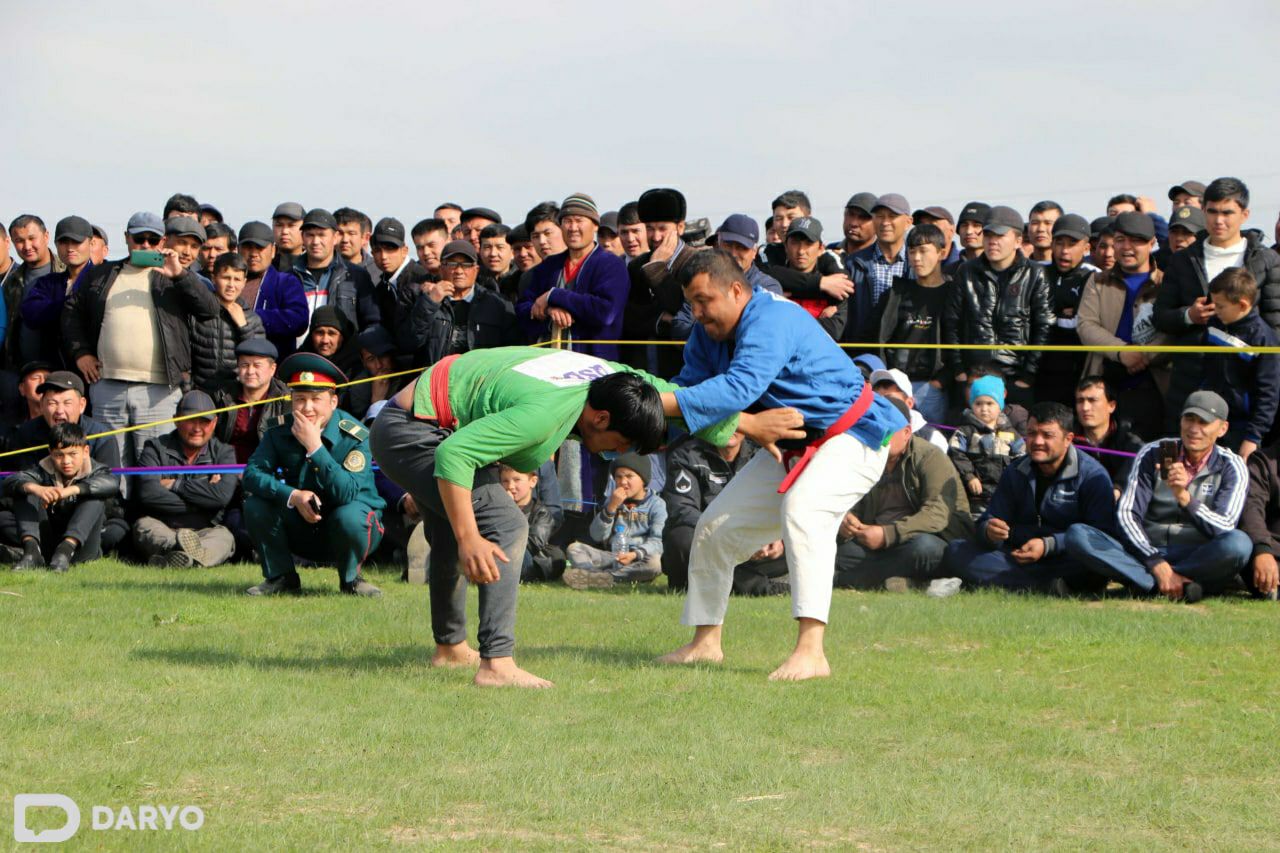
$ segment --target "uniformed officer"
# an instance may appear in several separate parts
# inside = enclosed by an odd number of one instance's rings
[[[280,371],[291,391],[291,413],[283,424],[269,430],[247,463],[243,478],[245,495],[244,514],[248,530],[261,555],[265,580],[246,591],[251,595],[297,594],[301,589],[292,554],[338,564],[343,593],[372,597],[380,596],[382,590],[360,578],[360,566],[382,539],[381,511],[386,505],[376,490],[366,427],[338,407],[338,385],[348,382],[347,377],[327,359],[312,353],[296,353],[280,364]]]

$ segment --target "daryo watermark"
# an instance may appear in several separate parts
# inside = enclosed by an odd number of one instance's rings
[[[54,793],[27,794],[14,795],[14,840],[18,842],[39,843],[56,843],[70,840],[81,828],[82,814],[78,804],[68,796]],[[96,831],[197,831],[203,826],[205,817],[202,808],[192,805],[169,805],[141,804],[136,806],[124,805],[118,806],[92,805],[90,813],[90,829]],[[33,809],[58,809],[64,814],[64,824],[60,827],[36,831],[28,828],[27,813]]]

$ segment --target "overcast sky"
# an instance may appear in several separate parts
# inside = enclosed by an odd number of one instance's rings
[[[1235,174],[1254,192],[1252,225],[1271,232],[1280,200],[1280,106],[1277,102],[1280,5],[1272,0],[1223,6],[1202,2],[1100,3],[804,2],[460,3],[263,0],[207,3],[70,1],[10,9],[0,36],[0,72],[7,83],[0,218],[35,211],[49,222],[76,212],[118,234],[132,210],[158,210],[173,191],[216,204],[232,224],[268,216],[279,201],[397,216],[410,225],[443,200],[493,207],[513,224],[536,202],[585,190],[606,211],[655,186],[675,186],[688,196],[691,216],[747,212],[762,220],[774,195],[793,186],[808,191],[830,239],[837,239],[843,202],[855,191],[902,192],[915,207],[941,203],[956,212],[967,199],[1010,204],[1024,212],[1043,197],[1092,219],[1116,191],[1152,195],[1167,214],[1166,189],[1177,181]]]

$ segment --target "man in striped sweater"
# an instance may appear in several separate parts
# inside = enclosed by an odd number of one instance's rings
[[[1161,592],[1171,598],[1195,602],[1205,594],[1219,591],[1243,570],[1253,551],[1249,537],[1237,528],[1249,485],[1243,459],[1217,444],[1229,428],[1227,403],[1216,393],[1202,390],[1188,396],[1181,413],[1181,440],[1168,439],[1147,444],[1138,453],[1117,507],[1118,540],[1088,525],[1076,524],[1067,531],[1067,552],[1096,573],[1147,593]]]

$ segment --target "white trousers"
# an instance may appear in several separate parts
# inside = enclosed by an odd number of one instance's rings
[[[776,493],[786,471],[770,454],[760,450],[705,509],[695,529],[688,570],[688,592],[681,623],[694,626],[723,624],[729,600],[734,568],[767,543],[782,538],[790,577],[793,617],[828,621],[832,591],[837,534],[844,515],[879,481],[888,457],[887,446],[873,450],[849,434],[841,434],[822,445],[785,496]]]

